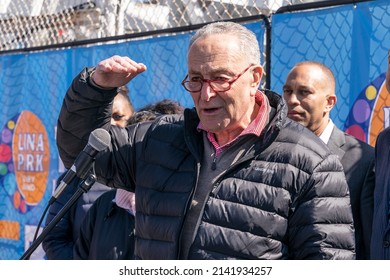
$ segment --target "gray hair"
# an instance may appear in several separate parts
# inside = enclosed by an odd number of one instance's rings
[[[220,34],[230,34],[235,36],[238,40],[240,48],[242,52],[247,58],[249,63],[256,64],[260,64],[260,54],[259,43],[254,32],[253,32],[242,25],[234,22],[214,22],[204,26],[196,32],[193,36],[190,41],[189,48],[193,45],[195,41],[201,38],[205,37],[209,35]]]

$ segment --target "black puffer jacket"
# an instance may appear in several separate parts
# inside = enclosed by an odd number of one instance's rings
[[[255,145],[249,151],[218,179],[205,205],[202,217],[194,227],[194,241],[189,254],[189,259],[354,259],[354,235],[347,183],[341,165],[336,156],[332,155],[320,139],[302,126],[287,119],[285,105],[280,95],[267,91],[266,95],[272,108],[269,123]],[[112,139],[111,153],[104,153],[97,159],[96,170],[107,185],[136,190],[136,245],[135,254],[142,259],[174,259],[179,257],[182,225],[197,182],[203,148],[202,132],[196,130],[199,120],[194,109],[186,109],[184,116],[164,116],[151,123],[143,123],[123,129],[109,126],[110,104],[115,92],[95,89],[88,83],[88,74],[86,70],[74,80],[65,98],[58,122],[58,146],[65,165],[71,165],[78,153],[84,146],[90,132],[98,127],[103,127],[110,131]]]
[[[80,229],[79,237],[75,243],[74,248],[74,259],[79,260],[87,259],[96,260],[118,260],[133,259],[134,251],[134,216],[124,209],[116,205],[114,201],[116,190],[114,189],[102,194],[92,205],[87,212]]]

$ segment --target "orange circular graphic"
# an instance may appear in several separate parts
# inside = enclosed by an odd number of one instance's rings
[[[378,135],[383,129],[389,125],[390,111],[390,95],[386,88],[385,83],[383,83],[379,89],[379,93],[375,102],[371,116],[369,131],[369,144],[374,146]]]
[[[347,119],[345,123],[345,131],[350,134],[367,143],[374,147],[376,143],[376,140],[380,132],[390,125],[390,94],[387,90],[385,84],[385,73],[383,73],[369,83],[370,84],[365,87],[354,102],[351,108]]]
[[[48,178],[50,158],[49,141],[45,127],[37,116],[31,112],[27,111],[22,111],[17,121],[13,136],[13,154],[14,170],[16,178],[17,186],[27,205],[37,205],[44,195]]]

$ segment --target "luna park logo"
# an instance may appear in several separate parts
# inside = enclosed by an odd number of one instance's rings
[[[38,117],[30,111],[22,111],[21,113],[8,120],[1,131],[0,148],[0,181],[1,185],[5,190],[15,209],[17,209],[22,213],[26,213],[30,207],[33,207],[41,201],[45,192],[48,178],[50,158],[49,141],[45,127]]]
[[[372,146],[375,146],[376,140],[379,134],[382,130],[390,125],[390,94],[387,90],[385,84],[385,78],[386,74],[383,73],[362,90],[355,101],[349,113],[345,126],[345,131],[350,134],[363,141],[366,142]]]

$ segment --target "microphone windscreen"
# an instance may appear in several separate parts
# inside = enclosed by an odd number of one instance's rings
[[[110,134],[104,129],[102,128],[98,128],[91,132],[90,136],[89,137],[88,144],[98,151],[101,151],[107,148],[108,147],[111,140]]]

